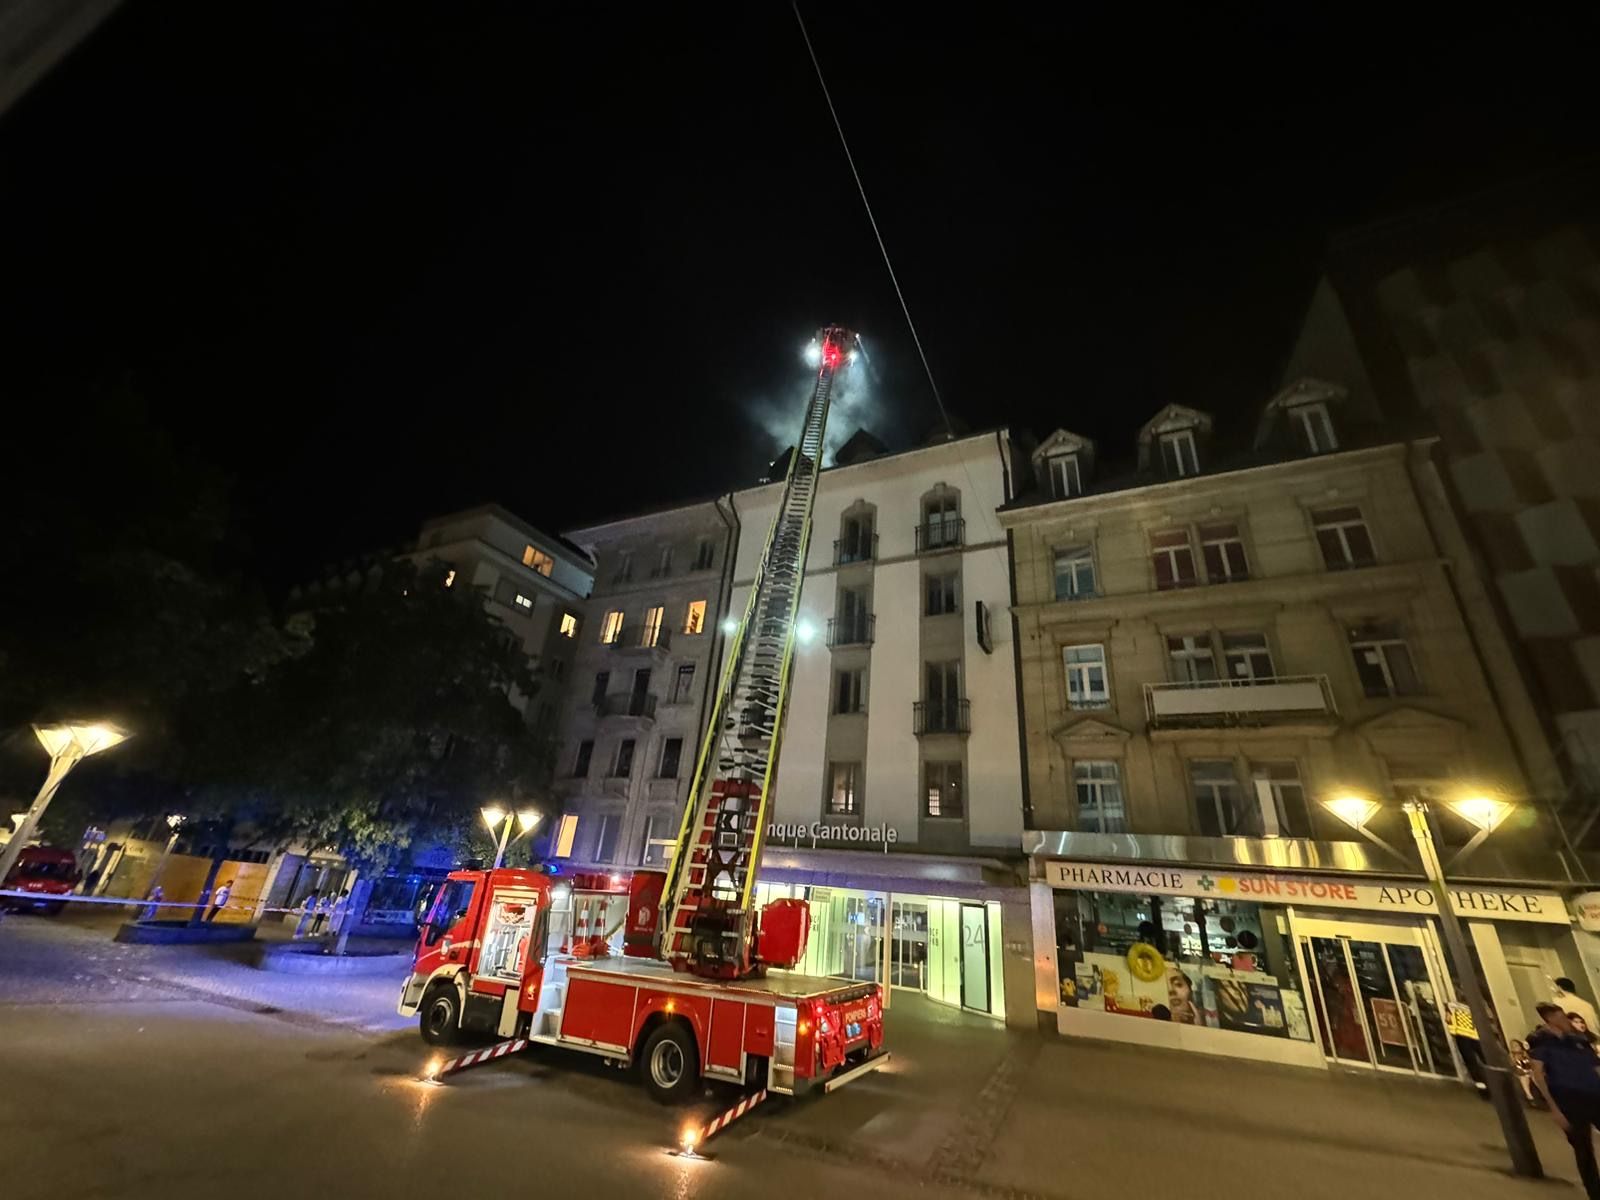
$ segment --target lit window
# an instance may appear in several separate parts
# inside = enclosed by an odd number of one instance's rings
[[[1125,813],[1119,764],[1114,761],[1079,761],[1074,763],[1074,782],[1077,801],[1079,828],[1087,832],[1112,833],[1126,832]]]
[[[1198,532],[1208,582],[1215,583],[1243,580],[1249,577],[1244,547],[1237,524],[1233,522],[1200,524]]]
[[[526,612],[532,612],[534,605],[534,601],[521,593],[517,593],[514,598],[515,605]]]
[[[1094,565],[1091,549],[1087,545],[1054,551],[1054,595],[1056,600],[1065,600],[1092,597],[1097,592]]]
[[[457,575],[457,571],[453,568],[446,572],[443,587],[448,588],[452,587]]]
[[[1349,629],[1349,639],[1357,673],[1367,697],[1401,696],[1419,694],[1421,688],[1408,647],[1397,626],[1391,622]]]
[[[1187,530],[1179,529],[1156,532],[1151,535],[1152,559],[1157,590],[1166,590],[1194,585],[1197,581],[1194,557]]]
[[[704,629],[707,601],[703,600],[689,602],[683,630],[686,635],[697,635],[702,633]]]
[[[1075,709],[1097,709],[1109,707],[1109,692],[1104,647],[1099,644],[1065,646],[1062,651],[1067,685],[1068,707]]]
[[[643,626],[640,632],[639,646],[647,648],[657,646],[659,641],[664,614],[664,607],[656,606],[647,610]]]
[[[524,565],[530,567],[542,575],[549,576],[553,569],[554,562],[552,557],[530,545],[525,545],[522,560]]]
[[[1330,571],[1369,565],[1375,562],[1374,547],[1366,524],[1359,509],[1352,506],[1315,511],[1311,514],[1317,539],[1326,566]]]
[[[1312,454],[1321,454],[1337,449],[1337,442],[1327,407],[1320,402],[1293,407],[1289,411],[1289,416],[1305,448]]]
[[[835,762],[830,764],[830,790],[828,800],[828,815],[854,815],[858,812],[857,801],[861,764],[852,762]]]
[[[578,630],[578,620],[575,614],[569,613],[564,613],[561,619],[559,629],[560,635],[569,638],[576,638]]]
[[[1046,465],[1051,495],[1059,499],[1081,495],[1083,490],[1077,453],[1048,457]]]
[[[1187,429],[1161,435],[1159,440],[1160,450],[1164,473],[1169,477],[1183,477],[1197,475],[1199,470],[1195,440],[1192,431]]]
[[[925,816],[932,818],[961,818],[964,813],[964,798],[962,792],[962,765],[957,762],[930,762],[925,764],[926,792]]]
[[[578,823],[578,817],[574,814],[564,814],[560,819],[552,844],[552,856],[562,858],[570,857]]]
[[[617,643],[621,635],[624,617],[624,613],[620,610],[608,610],[605,615],[602,625],[601,640],[602,644],[613,644]]]

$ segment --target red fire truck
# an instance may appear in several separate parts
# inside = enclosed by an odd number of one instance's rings
[[[465,1030],[579,1050],[636,1068],[651,1093],[666,1103],[692,1094],[702,1076],[793,1095],[821,1082],[827,1090],[884,1064],[880,986],[790,973],[805,954],[810,912],[802,901],[779,900],[757,910],[754,889],[782,732],[796,637],[795,627],[833,381],[855,358],[856,337],[831,325],[811,345],[816,382],[745,610],[726,646],[726,662],[701,745],[675,848],[665,872],[637,871],[629,878],[592,875],[565,878],[525,868],[454,872],[436,897],[422,927],[411,977],[403,986],[398,1012],[418,1016],[425,1040],[449,1042]],[[610,934],[625,925],[622,955],[611,954]],[[558,908],[572,920],[568,929],[552,918]]]

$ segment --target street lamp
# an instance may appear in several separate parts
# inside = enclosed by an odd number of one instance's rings
[[[153,893],[169,857],[173,851],[186,818],[177,814],[171,814],[165,818],[171,832],[146,889],[147,895]]]
[[[507,850],[512,840],[512,830],[514,823],[519,827],[518,838],[529,834],[540,820],[541,814],[529,808],[513,814],[492,804],[481,809],[481,815],[492,834],[501,826],[493,868],[500,868]]]
[[[1424,801],[1412,799],[1403,803],[1425,875],[1430,883],[1446,949],[1472,1017],[1483,1056],[1488,1091],[1495,1108],[1515,1174],[1541,1178],[1542,1169],[1528,1128],[1519,1090],[1514,1084],[1507,1050],[1490,1025],[1488,1006],[1446,883],[1445,869],[1439,859],[1437,834],[1431,813]],[[1451,803],[1452,809],[1480,828],[1478,833],[1452,862],[1479,845],[1510,811],[1509,804],[1475,793]],[[1365,827],[1381,806],[1377,801],[1357,795],[1342,795],[1323,802],[1323,806],[1369,840],[1402,859],[1400,852]]]
[[[0,887],[13,868],[22,850],[32,838],[44,813],[63,780],[82,759],[111,748],[125,740],[129,735],[110,723],[66,723],[34,727],[35,734],[51,758],[50,769],[36,797],[6,846],[0,849]]]

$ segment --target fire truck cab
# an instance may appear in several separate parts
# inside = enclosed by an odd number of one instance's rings
[[[879,986],[779,972],[723,981],[677,972],[654,954],[652,939],[642,957],[613,954],[613,935],[635,914],[654,924],[662,876],[642,871],[629,880],[604,876],[561,878],[536,870],[454,871],[437,894],[421,928],[412,973],[401,989],[399,1014],[418,1017],[423,1039],[448,1045],[466,1031],[526,1040],[597,1055],[637,1070],[646,1088],[663,1103],[692,1096],[702,1077],[794,1095],[830,1079],[838,1082],[858,1068],[871,1069],[882,1044],[881,992]],[[570,925],[556,910],[562,888],[570,891]]]

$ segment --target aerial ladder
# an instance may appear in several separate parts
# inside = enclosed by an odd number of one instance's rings
[[[796,638],[796,624],[830,402],[837,377],[856,358],[857,336],[837,325],[820,330],[807,353],[817,372],[798,441],[790,454],[782,492],[738,627],[732,634],[726,663],[701,743],[689,796],[660,899],[661,954],[676,970],[712,978],[737,979],[760,974],[768,965],[791,966],[804,952],[804,926],[796,937],[763,939],[753,897],[780,748]],[[784,949],[761,954],[762,942]]]

